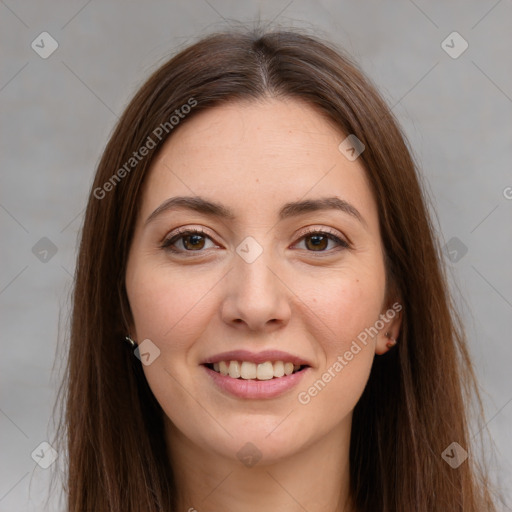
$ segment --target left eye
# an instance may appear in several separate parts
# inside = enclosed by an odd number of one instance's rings
[[[330,242],[334,242],[338,245],[344,248],[349,248],[349,244],[345,241],[336,236],[331,233],[319,231],[317,232],[311,232],[303,236],[300,241],[305,243],[307,249],[311,249],[313,253],[314,252],[326,252],[325,250]]]

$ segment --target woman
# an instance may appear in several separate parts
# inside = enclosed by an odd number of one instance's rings
[[[394,117],[369,82],[349,60],[323,41],[294,32],[228,32],[209,36],[179,53],[154,73],[133,98],[116,127],[97,170],[86,213],[77,265],[65,402],[65,430],[69,460],[68,511],[284,510],[382,512],[495,511],[487,480],[469,449],[468,406],[472,391],[479,397],[462,330],[449,298],[440,253],[412,159]]]

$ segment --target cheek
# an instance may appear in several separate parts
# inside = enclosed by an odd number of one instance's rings
[[[348,416],[359,400],[368,380],[375,354],[373,340],[367,331],[378,321],[383,292],[377,281],[371,286],[360,278],[349,281],[335,283],[321,296],[310,302],[318,316],[317,323],[319,329],[323,328],[326,335],[317,338],[321,352],[320,365],[310,377],[305,380],[298,391],[297,400],[304,408],[306,422],[317,425],[318,418],[322,418],[322,428],[327,432],[343,418]]]
[[[385,281],[383,268],[379,271],[378,261],[373,270],[365,272],[360,269],[356,272],[345,271],[322,281],[322,286],[315,288],[315,294],[306,301],[304,310],[308,309],[312,310],[310,329],[317,334],[320,367],[302,384],[297,400],[316,416],[330,410],[328,425],[349,414],[359,399],[368,379],[375,354],[374,349],[374,337],[375,333],[372,329],[378,320],[384,298],[384,289]]]
[[[135,329],[138,339],[149,338],[163,349],[175,351],[184,347],[189,339],[193,339],[204,329],[208,322],[207,311],[209,293],[214,287],[217,281],[206,273],[196,272],[173,271],[163,266],[147,265],[139,265],[127,279],[127,289],[135,324]]]
[[[384,275],[377,272],[371,273],[364,273],[358,272],[357,277],[351,273],[345,273],[325,279],[321,287],[316,286],[314,296],[309,292],[310,299],[304,302],[315,313],[319,329],[326,333],[324,337],[324,349],[328,358],[332,358],[348,349],[351,343],[359,334],[375,324],[379,317],[384,297],[384,288],[385,284]]]

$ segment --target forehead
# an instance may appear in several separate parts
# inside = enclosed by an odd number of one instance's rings
[[[333,123],[306,102],[290,99],[267,99],[259,101],[229,103],[203,111],[184,123],[166,142],[152,166],[146,184],[143,197],[143,214],[147,214],[162,202],[174,195],[198,195],[212,198],[229,206],[237,213],[254,215],[256,210],[298,199],[337,195],[345,199],[349,198],[370,215],[376,214],[364,167],[358,160],[350,161],[339,151],[338,146],[347,137]]]

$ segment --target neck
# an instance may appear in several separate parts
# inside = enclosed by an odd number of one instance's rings
[[[349,503],[349,453],[351,416],[319,440],[287,458],[265,462],[261,461],[252,467],[246,467],[237,459],[220,456],[193,443],[172,425],[166,416],[166,426],[169,456],[175,473],[179,510],[196,512],[224,512],[231,509],[240,512],[266,511],[307,512],[352,512]]]

